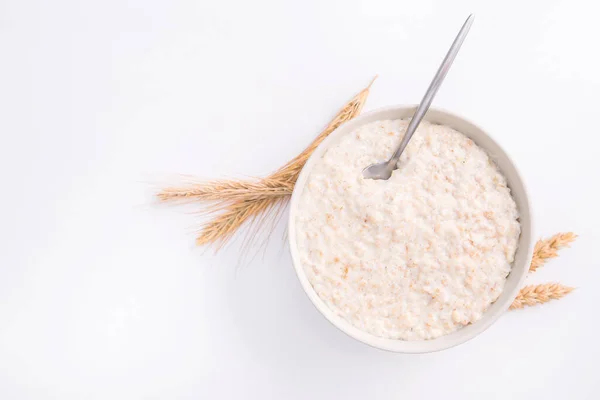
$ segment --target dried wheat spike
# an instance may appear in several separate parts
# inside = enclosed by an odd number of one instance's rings
[[[527,306],[533,306],[539,304],[545,303],[551,300],[559,299],[570,293],[574,288],[565,286],[558,283],[546,283],[548,284],[534,285],[530,285],[521,289],[516,299],[515,299],[510,307],[511,310],[516,309],[521,309]]]
[[[260,179],[262,180],[250,181],[218,180],[206,182],[191,182],[183,185],[167,187],[161,190],[157,195],[158,199],[162,202],[195,202],[199,201],[204,202],[228,202],[232,203],[237,200],[241,201],[284,197],[290,195],[293,190],[293,183],[271,179]]]
[[[555,235],[548,239],[541,239],[536,243],[529,271],[534,272],[540,267],[546,263],[548,259],[553,258],[558,256],[558,250],[569,246],[578,236],[569,231],[568,233],[560,233]]]

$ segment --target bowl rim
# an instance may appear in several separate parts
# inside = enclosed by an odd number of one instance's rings
[[[516,270],[520,274],[514,287],[510,290],[502,292],[503,302],[498,306],[485,312],[482,318],[469,326],[432,340],[411,341],[383,338],[361,330],[334,312],[318,295],[309,281],[299,257],[299,252],[296,243],[296,229],[295,222],[297,206],[301,192],[314,165],[324,152],[341,136],[368,122],[375,115],[395,112],[400,113],[414,111],[418,105],[392,105],[372,110],[342,124],[323,140],[306,162],[295,184],[290,203],[288,222],[288,237],[290,253],[296,274],[304,291],[318,311],[333,325],[347,335],[372,347],[393,352],[406,353],[427,353],[448,349],[468,341],[485,331],[508,309],[517,295],[527,275],[533,252],[533,218],[529,196],[526,185],[521,174],[509,153],[481,126],[462,116],[438,107],[431,107],[425,116],[424,121],[432,113],[469,125],[483,135],[501,152],[500,156],[506,160],[513,170],[513,184],[517,185],[526,210],[519,208],[521,228],[521,236],[525,230],[529,234],[524,244],[519,237],[519,247],[526,245],[525,257]],[[510,273],[515,272],[516,257]],[[500,302],[500,298],[491,305],[493,306]],[[511,193],[515,191],[515,187],[511,186]]]

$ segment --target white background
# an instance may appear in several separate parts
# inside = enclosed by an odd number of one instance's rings
[[[599,22],[591,1],[480,1],[316,0],[294,1],[0,0],[0,399],[340,399],[597,399],[600,394],[598,375],[600,276],[598,252],[600,224],[598,93],[600,89]],[[264,255],[239,263],[239,246],[234,244],[217,255],[194,247],[193,227],[200,221],[186,210],[153,205],[152,190],[179,173],[210,177],[260,175],[272,171],[304,148],[342,105],[378,73],[366,110],[394,103],[417,103],[458,29],[470,11],[476,13],[475,23],[434,104],[464,115],[487,128],[514,157],[530,187],[538,237],[571,230],[581,235],[575,244],[533,276],[528,282],[559,281],[578,288],[565,299],[503,316],[493,327],[468,343],[440,353],[421,355],[392,354],[370,348],[338,332],[314,309],[296,279],[282,235],[286,224],[280,223]]]

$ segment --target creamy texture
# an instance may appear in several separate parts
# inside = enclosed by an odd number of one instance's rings
[[[408,340],[432,339],[452,332],[479,319],[486,310],[501,294],[515,254],[520,230],[517,207],[503,176],[485,152],[466,136],[448,127],[422,122],[399,161],[399,167],[388,181],[363,179],[362,171],[366,166],[389,158],[405,132],[408,120],[376,121],[360,127],[331,146],[314,166],[299,200],[296,219],[296,233],[301,262],[314,289],[329,308],[358,328],[380,337]]]

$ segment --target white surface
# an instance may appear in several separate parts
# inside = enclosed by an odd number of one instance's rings
[[[597,106],[600,87],[600,58],[594,44],[600,33],[596,11],[590,1],[400,1],[396,0],[298,1],[122,1],[0,1],[0,169],[2,188],[0,219],[0,399],[97,399],[320,398],[598,399],[597,362],[600,350],[597,338],[600,266],[596,255],[600,228]],[[477,13],[473,28],[434,104],[464,115],[490,129],[515,158],[529,184],[540,236],[573,229],[581,238],[531,278],[530,282],[560,281],[579,288],[563,300],[503,316],[492,328],[468,343],[438,354],[402,355],[375,350],[345,336],[320,316],[302,291],[280,237],[284,226],[279,226],[265,254],[236,269],[238,252],[235,246],[215,256],[194,248],[189,229],[195,218],[179,210],[152,207],[149,184],[175,172],[209,177],[267,173],[300,151],[347,99],[379,72],[367,108],[418,101],[459,26],[470,11]]]

